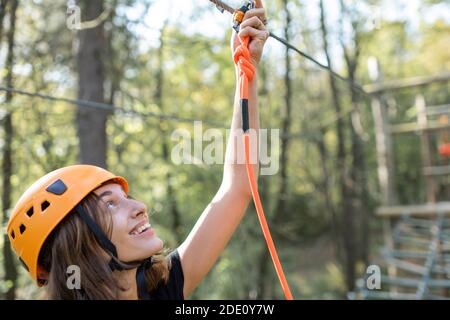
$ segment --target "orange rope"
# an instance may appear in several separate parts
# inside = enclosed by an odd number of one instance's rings
[[[259,195],[258,188],[254,173],[252,164],[250,162],[250,137],[248,131],[249,127],[248,110],[248,82],[252,80],[254,75],[255,70],[250,60],[250,53],[248,49],[249,39],[248,37],[241,40],[241,44],[236,49],[234,53],[234,61],[239,70],[239,81],[241,105],[243,109],[244,146],[245,158],[247,173],[258,217],[271,257],[284,294],[287,300],[294,300],[288,284],[271,235],[265,216]]]

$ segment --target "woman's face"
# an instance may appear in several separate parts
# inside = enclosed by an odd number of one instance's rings
[[[111,241],[116,247],[119,259],[125,262],[130,262],[145,259],[160,251],[163,247],[163,241],[157,236],[148,219],[147,209],[144,203],[130,198],[126,194],[121,185],[115,183],[112,183],[101,186],[93,192],[100,197],[99,205],[111,212],[113,225]]]

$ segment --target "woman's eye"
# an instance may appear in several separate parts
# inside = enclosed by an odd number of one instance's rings
[[[109,200],[106,204],[107,208],[111,209],[115,207],[115,206],[114,202],[110,201]]]

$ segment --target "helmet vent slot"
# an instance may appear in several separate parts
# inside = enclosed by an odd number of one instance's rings
[[[21,224],[19,228],[20,234],[23,234],[25,232],[26,228],[24,224]]]
[[[57,195],[62,195],[67,189],[67,187],[61,179],[58,179],[49,186],[46,189],[47,192]]]
[[[47,201],[45,201],[41,203],[41,212],[44,212],[50,205],[51,204]]]
[[[26,213],[26,214],[28,217],[32,217],[32,216],[34,213],[34,209],[32,206]]]

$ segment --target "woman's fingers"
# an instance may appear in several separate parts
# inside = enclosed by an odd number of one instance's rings
[[[259,18],[265,25],[267,21],[266,14],[266,12],[264,8],[255,8],[257,9],[252,9],[248,11],[245,13],[243,21],[245,21],[245,20],[255,16]]]
[[[244,21],[251,18],[252,17],[257,17],[262,21],[264,25],[267,23],[266,12],[264,8],[255,8],[257,9],[252,9],[246,12],[244,16],[243,21]]]
[[[248,10],[244,15],[243,21],[254,16],[264,17],[265,15],[265,9],[263,8],[256,8],[254,9]]]
[[[254,39],[256,38],[258,39],[265,40],[269,37],[269,33],[265,30],[260,30],[250,26],[247,26],[243,28],[242,27],[239,33],[239,37],[242,39],[248,37],[250,37]]]
[[[262,0],[255,0],[255,7],[258,8],[263,8],[263,5]]]
[[[240,28],[251,27],[262,30],[266,28],[265,27],[263,23],[257,16],[252,16],[254,17],[249,18],[241,23]]]
[[[264,44],[270,35],[265,26],[266,22],[266,12],[262,5],[262,1],[255,1],[256,8],[247,11],[244,16],[242,23],[240,25],[240,31],[237,35],[241,43],[246,38],[251,38],[249,45],[249,49],[251,56],[252,62],[254,65],[258,65],[262,55]],[[236,38],[233,38],[234,48],[238,45]]]

